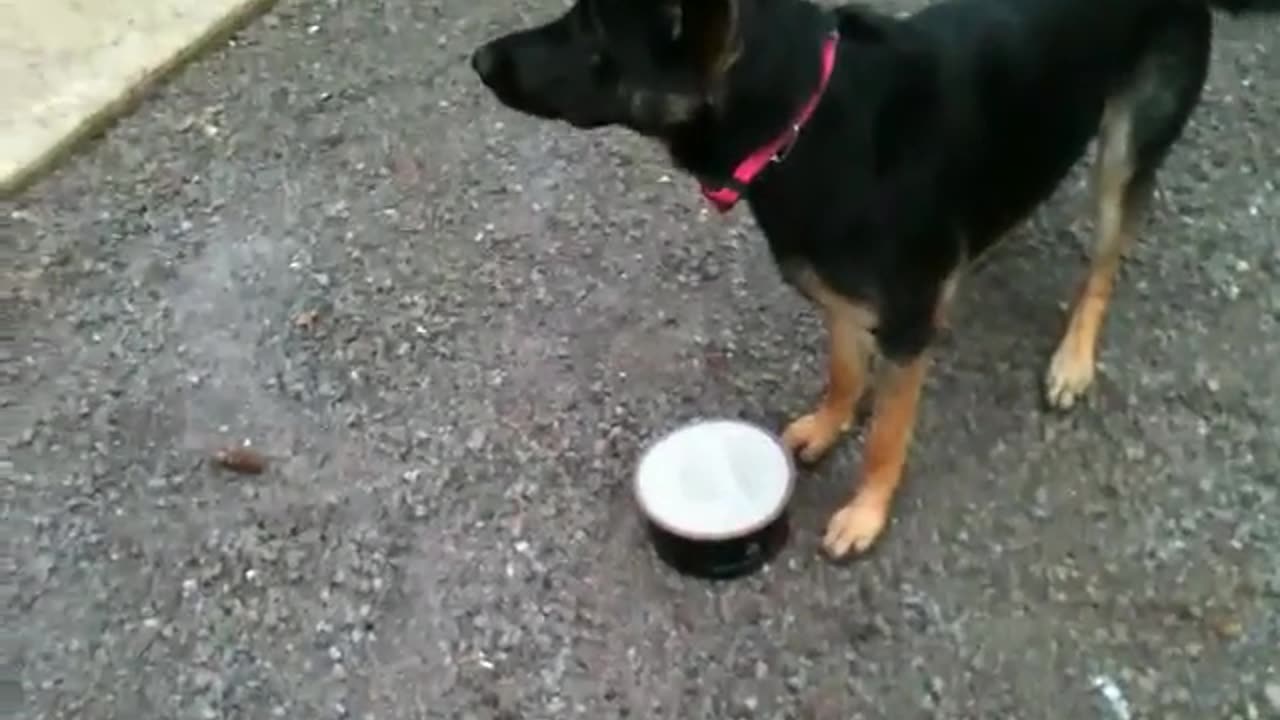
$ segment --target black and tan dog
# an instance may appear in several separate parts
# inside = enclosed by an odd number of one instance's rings
[[[823,545],[832,557],[868,549],[884,529],[906,460],[932,341],[964,267],[1050,195],[1096,137],[1096,237],[1092,261],[1046,375],[1048,404],[1066,410],[1092,383],[1098,336],[1122,254],[1134,240],[1159,167],[1200,98],[1209,59],[1213,9],[1280,13],[1280,0],[947,0],[900,20],[853,5],[830,10],[803,0],[578,0],[565,14],[547,24],[499,37],[474,51],[472,67],[501,102],[517,111],[586,128],[618,124],[663,142],[677,166],[701,180],[704,195],[722,211],[745,197],[785,278],[821,309],[829,336],[829,372],[825,395],[814,411],[792,422],[784,431],[785,444],[809,462],[823,454],[851,422],[876,354],[883,360],[856,493],[829,521]]]

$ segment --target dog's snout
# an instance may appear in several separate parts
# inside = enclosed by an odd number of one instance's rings
[[[545,119],[560,118],[566,113],[561,98],[565,91],[556,85],[566,73],[563,67],[565,56],[564,48],[557,44],[559,31],[553,26],[549,31],[546,26],[523,30],[494,38],[476,46],[471,52],[469,64],[482,85],[487,88],[500,103],[512,109]]]
[[[472,54],[471,61],[471,65],[473,69],[481,78],[486,79],[492,78],[496,71],[500,61],[499,54],[490,43],[480,47]]]

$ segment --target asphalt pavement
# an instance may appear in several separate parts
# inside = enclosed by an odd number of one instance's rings
[[[581,135],[500,109],[472,76],[465,57],[482,38],[555,11],[560,2],[307,0],[285,3],[183,72],[48,178],[2,209],[13,260],[3,269],[6,329],[3,536],[13,581],[6,586],[0,704],[25,719],[377,718],[562,719],[1255,718],[1280,718],[1280,73],[1280,23],[1220,18],[1208,93],[1165,172],[1160,198],[1125,273],[1104,335],[1101,376],[1087,403],[1066,416],[1044,411],[1038,388],[1089,244],[1088,204],[1079,173],[965,285],[929,384],[895,521],[868,558],[833,565],[817,549],[825,519],[848,492],[860,452],[856,436],[799,480],[793,544],[762,574],[717,586],[676,577],[648,551],[627,486],[640,447],[695,416],[737,416],[776,428],[814,402],[822,386],[822,336],[810,308],[781,283],[746,212],[716,216],[654,146],[614,129]],[[268,457],[264,474],[236,475],[209,462],[214,448],[247,442]]]

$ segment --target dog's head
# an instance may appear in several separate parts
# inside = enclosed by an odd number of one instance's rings
[[[583,129],[618,124],[647,135],[659,136],[691,120],[718,101],[726,74],[739,53],[739,0],[577,0],[566,13],[546,24],[501,36],[479,47],[472,56],[471,66],[502,103],[515,110],[540,118],[562,120]]]

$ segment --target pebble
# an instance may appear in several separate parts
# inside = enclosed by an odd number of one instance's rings
[[[1263,692],[1265,698],[1272,711],[1280,715],[1280,682],[1270,682],[1265,685]]]

